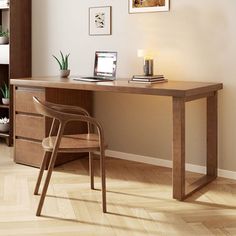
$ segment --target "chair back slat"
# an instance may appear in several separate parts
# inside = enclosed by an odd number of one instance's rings
[[[36,110],[38,113],[48,117],[55,118],[61,121],[62,119],[63,121],[63,115],[59,112],[57,112],[57,111],[53,109],[48,106],[47,105],[47,104],[41,101],[36,97],[34,95],[33,100]]]

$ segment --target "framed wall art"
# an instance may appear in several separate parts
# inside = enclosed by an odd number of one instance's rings
[[[112,11],[111,10],[111,6],[106,6],[104,7],[90,7],[89,10],[89,35],[111,35],[111,15]]]
[[[128,0],[129,2],[129,13],[138,13],[151,12],[168,11],[169,11],[169,0]]]

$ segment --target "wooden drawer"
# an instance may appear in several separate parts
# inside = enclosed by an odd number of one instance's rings
[[[32,166],[39,167],[41,164],[44,153],[41,142],[37,142],[21,139],[15,139],[15,162],[17,163],[24,164]]]
[[[33,116],[20,114],[16,114],[15,119],[15,136],[25,137],[25,138],[41,140],[45,137],[45,118],[40,116]]]
[[[15,162],[21,164],[23,164],[36,167],[40,167],[44,154],[44,150],[43,150],[41,142],[32,141],[19,138],[18,138],[16,139],[15,140]],[[56,161],[55,166],[57,166],[82,157],[87,156],[87,153],[73,153],[75,154],[69,153],[59,153],[57,158]]]
[[[36,96],[39,100],[44,101],[45,101],[45,93],[44,89],[36,89],[24,88],[18,87],[15,91],[15,111],[18,112],[33,113],[37,113],[34,106],[33,101],[33,96]]]

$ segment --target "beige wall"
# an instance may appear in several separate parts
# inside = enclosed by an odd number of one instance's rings
[[[220,169],[236,171],[235,149],[236,143],[236,95],[235,91],[236,83],[236,39],[235,17],[236,1],[206,0],[193,1],[185,0],[171,0],[171,12],[166,12],[139,14],[128,14],[128,0],[121,0],[117,1],[93,0],[80,1],[76,0],[33,0],[33,75],[54,75],[58,73],[56,64],[51,55],[56,53],[60,50],[71,53],[71,68],[73,74],[92,74],[94,50],[118,50],[118,77],[129,77],[135,74],[141,73],[141,66],[142,62],[137,56],[137,48],[154,48],[157,52],[155,63],[155,73],[163,73],[169,80],[191,80],[219,82],[224,82],[224,91],[219,94],[219,147]],[[124,94],[97,93],[95,97],[95,114],[103,123],[110,149],[112,150],[166,159],[171,159],[171,141],[172,137],[171,102],[169,98]],[[205,154],[204,150],[205,146],[205,101],[200,101],[188,105],[187,112],[187,124],[188,128],[187,137],[187,158],[189,163],[204,165]],[[88,36],[88,7],[111,5],[113,9],[113,36]]]

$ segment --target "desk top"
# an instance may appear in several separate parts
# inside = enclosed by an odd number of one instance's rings
[[[102,91],[112,92],[129,93],[137,94],[156,95],[164,96],[181,97],[189,97],[209,93],[219,90],[223,88],[223,84],[221,83],[196,82],[180,81],[170,81],[161,83],[151,84],[129,83],[127,79],[118,79],[112,82],[88,82],[76,81],[71,78],[67,79],[56,77],[36,77],[34,78],[29,78],[11,79],[10,82],[11,84],[16,86],[31,87],[54,88],[71,89],[79,90]]]

